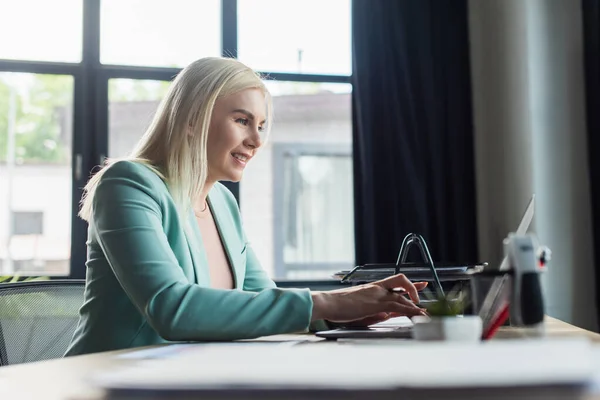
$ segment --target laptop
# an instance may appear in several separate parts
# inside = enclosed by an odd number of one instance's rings
[[[316,332],[316,336],[332,340],[343,339],[363,339],[396,338],[407,339],[412,338],[412,323],[408,317],[399,317],[366,327],[354,328],[340,328],[329,330]],[[502,279],[495,279],[484,300],[479,314],[484,322],[484,331],[486,331],[486,324],[491,320],[489,316],[495,314],[499,301],[495,301],[504,295],[502,288]],[[516,231],[516,235],[524,235],[529,228],[534,214],[535,195],[532,195]],[[504,271],[509,267],[507,258],[505,256],[499,268],[500,271]],[[421,303],[426,306],[426,300]]]

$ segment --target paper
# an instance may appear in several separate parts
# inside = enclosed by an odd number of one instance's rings
[[[341,346],[333,342],[311,344],[304,346],[280,346],[261,343],[244,343],[196,346],[171,358],[142,360],[133,366],[114,369],[93,377],[93,381],[102,388],[168,390],[208,390],[234,388],[339,389],[349,390],[413,388],[462,388],[537,385],[584,384],[592,381],[594,376],[591,347],[589,341],[569,339],[492,341],[483,343],[413,342],[411,346],[397,346],[391,341],[389,345]]]
[[[414,326],[412,322],[409,318],[405,316],[400,316],[402,317],[397,317],[388,319],[388,320],[371,325],[370,327],[377,328],[396,328],[409,327]]]
[[[295,336],[290,339],[290,335],[275,335],[271,336],[245,341],[244,340],[232,342],[201,342],[174,344],[136,350],[115,356],[120,359],[135,359],[139,360],[150,359],[164,359],[178,357],[191,354],[194,352],[201,351],[203,347],[209,346],[213,347],[231,347],[245,345],[246,347],[249,342],[256,343],[264,343],[273,344],[281,346],[290,346],[309,341],[319,341],[324,339],[317,338],[313,335],[299,335]]]
[[[123,359],[164,359],[174,357],[182,354],[182,352],[189,350],[202,344],[193,343],[195,344],[174,344],[138,350],[136,350],[122,354],[117,355],[116,358]]]
[[[593,347],[591,355],[592,361],[594,365],[594,369],[595,373],[593,379],[590,383],[588,387],[590,394],[596,394],[596,395],[600,394],[600,346],[595,346]]]

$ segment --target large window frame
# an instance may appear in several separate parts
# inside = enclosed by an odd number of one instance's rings
[[[82,49],[82,62],[76,63],[0,59],[0,72],[13,72],[64,75],[72,76],[74,81],[73,106],[72,177],[71,259],[69,275],[56,278],[85,279],[87,223],[76,216],[83,189],[89,177],[90,172],[103,163],[108,153],[109,122],[108,115],[109,102],[108,95],[109,80],[117,78],[129,79],[170,81],[180,72],[181,68],[110,65],[100,63],[101,17],[101,0],[83,0]],[[228,57],[237,57],[238,50],[237,0],[221,0],[221,55]],[[352,75],[325,75],[258,71],[280,81],[335,83],[352,83]],[[227,185],[239,202],[239,184],[232,183]]]

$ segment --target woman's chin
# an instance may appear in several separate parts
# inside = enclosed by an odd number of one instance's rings
[[[231,173],[233,174],[228,174],[227,178],[221,180],[237,183],[240,182],[242,178],[243,174],[241,173]]]

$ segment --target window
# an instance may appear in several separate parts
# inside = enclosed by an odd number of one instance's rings
[[[87,224],[77,216],[79,201],[90,175],[106,158],[127,157],[148,127],[175,74],[191,62],[204,56],[234,56],[268,77],[265,83],[274,97],[275,119],[271,137],[248,167],[241,184],[227,184],[238,199],[246,232],[264,268],[277,280],[329,278],[333,272],[352,266],[354,254],[352,178],[351,57],[351,0],[303,1],[251,0],[0,0],[0,274],[45,275],[85,278]]]
[[[199,1],[179,0],[102,0],[101,31],[101,62],[105,64],[136,65],[142,66],[183,67],[194,60],[205,56],[219,56],[221,52],[221,5],[219,0],[203,0]]]
[[[333,273],[352,265],[354,258],[354,242],[351,151],[352,135],[350,85],[346,84],[286,82],[267,81],[267,85],[273,97],[275,119],[270,137],[257,156],[248,164],[240,186],[240,202],[245,229],[254,249],[266,270],[276,279],[329,279]]]
[[[13,224],[12,233],[14,235],[43,235],[43,219],[44,215],[42,211],[24,212],[13,212],[12,220]]]
[[[123,157],[130,153],[149,125],[162,97],[166,94],[169,85],[168,81],[137,80],[129,79],[110,79],[109,84],[109,157]]]
[[[276,0],[238,0],[238,35],[239,47],[238,54],[241,61],[248,63],[251,67],[262,71],[323,74],[351,75],[351,35],[350,0],[306,0],[295,2]]]
[[[72,218],[71,199],[71,165],[73,78],[69,76],[15,73],[0,73],[0,257],[2,261],[0,274],[18,274],[36,273],[65,275],[69,273],[71,231],[69,222]]]
[[[82,0],[0,0],[0,53],[0,59],[38,60],[43,61],[76,62],[81,61],[82,29]]]
[[[274,187],[279,189],[274,192],[274,209],[276,214],[274,219],[275,275],[289,279],[309,279],[329,277],[335,272],[352,269],[354,260],[354,233],[352,167],[351,148],[343,145],[330,145],[280,144],[274,148]]]

